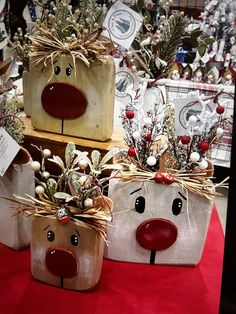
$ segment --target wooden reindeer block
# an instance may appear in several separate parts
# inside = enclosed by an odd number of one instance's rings
[[[194,265],[199,264],[204,246],[210,218],[212,210],[212,202],[207,200],[192,193],[174,183],[170,185],[157,183],[150,181],[143,183],[133,181],[131,182],[126,182],[119,179],[111,179],[109,187],[109,197],[114,201],[113,222],[108,228],[108,238],[109,244],[105,249],[105,257],[114,260],[142,263],[159,264]]]
[[[14,206],[15,204],[9,201],[4,199],[0,199],[0,242],[16,250],[22,249],[26,247],[30,244],[31,224],[31,219],[22,215],[18,214]],[[10,167],[4,175],[0,180],[0,195],[7,197],[12,197],[13,194],[25,196],[25,193],[34,196],[34,179],[33,172],[30,166],[30,163],[27,164],[19,165],[14,165],[14,167]]]
[[[35,66],[33,58],[31,61],[31,69],[35,74],[34,79],[28,87],[32,92],[32,103],[31,114],[33,127],[40,130],[69,135],[102,141],[106,141],[111,137],[113,130],[114,95],[115,77],[115,68],[113,58],[108,56],[104,62],[98,61],[91,62],[89,67],[85,65],[82,61],[72,58],[71,55],[61,55],[53,64],[43,68],[39,66]]]
[[[88,227],[82,222],[77,221],[76,223],[72,220],[65,224],[60,224],[56,217],[46,216],[48,217],[34,217],[32,229],[31,267],[32,274],[34,278],[50,284],[68,289],[79,290],[87,290],[92,288],[98,283],[101,272],[104,248],[104,241],[101,235],[96,231]]]

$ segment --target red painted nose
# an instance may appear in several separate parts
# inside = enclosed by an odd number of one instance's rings
[[[139,225],[136,231],[136,236],[137,240],[142,247],[148,250],[155,251],[163,250],[168,248],[176,241],[178,233],[177,227],[170,221],[165,219],[157,218],[156,219],[152,219],[145,221]]]
[[[77,118],[81,116],[85,113],[87,106],[87,100],[85,95],[83,91],[76,87],[69,84],[63,83],[54,83],[46,86],[43,91],[41,97],[43,109],[50,115],[56,118],[63,119],[73,119]]]
[[[71,251],[67,249],[55,247],[52,247],[48,249],[46,253],[45,258],[46,265],[50,272],[55,275],[59,277],[68,278],[74,277],[77,273],[77,260],[75,254]]]

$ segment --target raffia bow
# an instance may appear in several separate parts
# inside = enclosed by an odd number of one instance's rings
[[[106,228],[107,222],[110,222],[112,219],[112,214],[113,204],[112,200],[104,196],[100,196],[96,198],[93,206],[82,210],[73,206],[66,206],[66,208],[70,214],[72,220],[77,224],[82,224],[100,233],[102,237],[106,240],[107,235]],[[52,202],[43,198],[37,199],[27,194],[27,198],[26,198],[15,195],[15,199],[3,196],[0,197],[7,200],[18,204],[18,213],[25,213],[29,216],[39,216],[43,217],[48,216],[52,216],[56,217],[60,207],[55,205],[56,204]],[[28,204],[25,203],[28,202]]]
[[[55,34],[49,30],[38,26],[38,30],[35,36],[30,36],[30,40],[32,41],[31,51],[31,55],[34,59],[37,64],[41,64],[45,66],[54,62],[54,60],[61,56],[63,54],[70,54],[75,62],[76,59],[79,59],[83,62],[88,66],[95,60],[98,60],[103,62],[107,59],[105,56],[109,55],[113,47],[111,40],[101,35],[103,28],[98,28],[87,34],[82,34],[74,39],[68,42],[63,41]]]
[[[215,190],[220,187],[223,188],[227,187],[227,184],[225,183],[229,178],[225,178],[222,182],[218,183],[213,183],[207,175],[206,172],[183,172],[173,169],[169,169],[169,172],[161,173],[164,177],[170,173],[173,179],[173,184],[178,184],[182,188],[187,190],[201,197],[203,197],[209,200],[213,200],[214,196],[220,196],[222,195]],[[120,178],[126,181],[134,181],[139,182],[152,181],[156,182],[156,174],[159,172],[153,172],[140,169],[130,171],[129,169],[130,165],[124,164],[123,163],[122,168],[116,176],[118,178]]]

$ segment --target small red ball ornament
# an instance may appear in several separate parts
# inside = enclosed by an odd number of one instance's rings
[[[220,115],[224,113],[225,109],[225,107],[220,105],[219,104],[216,108],[216,112]]]
[[[169,185],[173,183],[174,181],[174,176],[173,175],[169,173],[170,174],[166,174],[164,177],[164,183]]]
[[[202,152],[206,152],[209,148],[209,143],[205,141],[201,141],[199,144],[199,148]]]
[[[130,147],[128,150],[128,155],[131,157],[136,157],[136,151],[134,147]]]
[[[134,111],[130,110],[128,110],[127,112],[126,110],[126,115],[127,119],[133,119],[134,117]]]
[[[146,140],[146,141],[150,142],[152,139],[152,135],[151,134],[147,134],[145,138]]]
[[[154,181],[157,183],[163,183],[164,179],[164,174],[161,172],[156,172],[155,176],[154,177]]]
[[[182,136],[181,139],[181,143],[185,145],[189,144],[190,142],[190,137],[186,135],[184,136]]]

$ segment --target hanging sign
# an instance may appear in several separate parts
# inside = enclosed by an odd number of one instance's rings
[[[127,49],[129,49],[134,39],[142,24],[143,17],[133,10],[119,1],[117,1],[112,5],[107,14],[104,21],[103,25],[105,29],[102,35],[112,39],[116,43]]]

